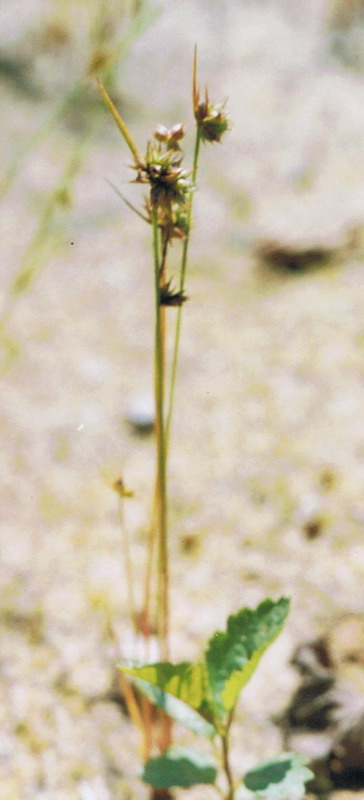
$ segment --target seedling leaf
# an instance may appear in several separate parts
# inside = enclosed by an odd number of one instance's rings
[[[234,708],[240,692],[254,672],[264,652],[280,632],[289,610],[289,600],[284,597],[275,602],[269,599],[264,600],[256,609],[243,608],[234,615],[229,617],[226,632],[216,632],[210,640],[206,656],[206,661],[211,691],[216,709],[220,715],[230,711]]]
[[[277,758],[263,762],[255,768],[249,771],[245,776],[244,783],[247,788],[255,793],[258,798],[269,798],[269,800],[299,800],[305,795],[305,783],[313,778],[313,773],[305,766],[308,762],[306,758],[292,753],[286,753]]]
[[[203,664],[193,664],[189,662],[185,662],[175,665],[168,663],[157,663],[133,668],[119,667],[124,673],[138,679],[145,681],[182,701],[196,711],[204,715],[209,705],[209,688],[206,669]]]
[[[151,684],[143,680],[135,680],[136,687],[155,705],[161,708],[176,721],[184,725],[198,735],[207,738],[213,737],[216,733],[216,729],[196,711],[184,702],[163,691],[158,687]]]
[[[168,748],[161,756],[150,759],[145,765],[141,777],[147,783],[158,789],[167,789],[173,787],[190,787],[199,784],[213,784],[216,778],[217,768],[214,762],[208,754],[191,748],[186,748],[176,746]]]

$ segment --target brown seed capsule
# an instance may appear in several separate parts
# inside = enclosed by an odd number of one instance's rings
[[[166,306],[171,306],[178,307],[182,305],[188,299],[183,291],[177,291],[173,289],[171,285],[171,281],[170,280],[160,288],[160,304]]]

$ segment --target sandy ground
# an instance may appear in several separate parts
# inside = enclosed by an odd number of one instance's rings
[[[198,40],[201,78],[215,99],[226,98],[234,125],[223,144],[203,150],[192,243],[171,459],[170,506],[172,574],[173,652],[175,660],[195,658],[211,632],[223,627],[226,615],[267,596],[291,596],[292,611],[285,631],[263,662],[241,705],[233,760],[240,771],[280,751],[280,737],[270,718],[284,706],[297,679],[288,664],[294,645],[321,632],[338,613],[363,610],[364,544],[364,317],[363,234],[364,212],[364,78],[358,62],[350,63],[352,27],[341,19],[339,32],[329,28],[327,3],[274,0],[243,2],[185,0],[177,4],[159,3],[160,15],[134,44],[117,79],[124,112],[142,146],[155,122],[191,121],[190,85],[193,44]],[[0,800],[123,800],[147,797],[137,778],[136,734],[118,706],[107,699],[117,662],[132,650],[116,497],[108,485],[121,474],[136,494],[126,507],[126,524],[132,536],[135,569],[140,583],[154,471],[153,437],[135,437],[125,421],[131,407],[152,393],[152,266],[148,249],[149,230],[123,206],[104,178],[111,178],[137,202],[138,188],[126,187],[128,154],[106,114],[91,141],[74,185],[72,205],[61,208],[54,246],[30,288],[12,306],[4,327],[3,362],[15,349],[17,355],[2,375],[1,434],[1,665]],[[72,127],[59,122],[22,162],[5,198],[0,219],[4,299],[51,193],[87,117],[75,114]],[[32,98],[4,78],[1,83],[5,140],[3,170],[42,121],[55,97],[50,55],[44,65],[30,61],[30,75],[43,82],[44,96]],[[274,240],[294,248],[318,246],[334,252],[329,264],[303,273],[274,272],[256,256],[257,244]],[[21,56],[30,28],[51,11],[48,3],[7,1],[1,47]],[[76,67],[71,60],[65,79],[71,88]],[[208,788],[189,797],[211,798]]]

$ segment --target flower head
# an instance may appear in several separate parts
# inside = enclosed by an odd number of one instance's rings
[[[188,299],[183,290],[175,290],[172,285],[172,281],[170,280],[160,287],[160,304],[164,306],[177,307],[182,306],[184,302]]]
[[[192,184],[187,171],[181,167],[182,157],[180,153],[176,154],[173,150],[167,149],[160,143],[154,145],[149,142],[147,148],[146,156],[144,162],[136,166],[137,174],[136,183],[149,183],[151,190],[151,201],[152,205],[157,206],[170,212],[173,204],[184,204],[188,194],[192,189]]]
[[[205,95],[204,99],[200,99],[200,92],[197,86],[197,59],[195,50],[193,77],[193,108],[195,119],[203,141],[214,142],[220,142],[223,135],[230,127],[230,123],[225,110],[225,103],[221,103],[215,104],[209,100],[207,88],[205,90]]]

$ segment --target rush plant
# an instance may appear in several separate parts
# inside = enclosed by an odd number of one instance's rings
[[[154,356],[156,474],[152,516],[147,547],[142,608],[136,610],[130,549],[126,541],[124,553],[132,620],[135,629],[145,640],[145,663],[120,666],[121,681],[130,715],[140,729],[142,740],[143,780],[152,787],[152,800],[167,800],[175,787],[188,787],[210,783],[225,800],[237,800],[250,792],[260,797],[294,800],[302,797],[305,782],[311,775],[302,758],[287,753],[237,777],[233,774],[230,753],[230,732],[239,695],[257,667],[262,655],[280,632],[288,612],[289,601],[283,597],[277,601],[265,600],[255,609],[243,608],[228,619],[226,631],[214,633],[200,662],[173,664],[170,660],[170,641],[168,515],[168,457],[180,339],[182,310],[186,301],[185,284],[192,215],[201,143],[218,143],[230,127],[224,104],[212,103],[206,90],[202,97],[197,86],[197,72],[195,51],[192,88],[193,112],[196,126],[193,162],[190,169],[185,167],[181,145],[186,133],[185,125],[179,123],[170,128],[158,124],[142,155],[130,131],[103,85],[98,81],[99,90],[131,153],[134,182],[147,187],[147,193],[141,210],[134,207],[118,188],[114,187],[123,200],[150,226],[154,277],[154,303],[155,311]],[[211,751],[182,747],[172,743],[172,719],[211,742]],[[168,311],[176,309],[170,368],[167,372],[166,328]],[[180,267],[176,285],[170,273],[169,260],[171,246],[177,239],[181,246]],[[148,663],[148,639],[156,632],[160,659],[155,663]],[[121,500],[128,494],[120,478],[114,486]],[[171,380],[167,387],[166,374]]]

